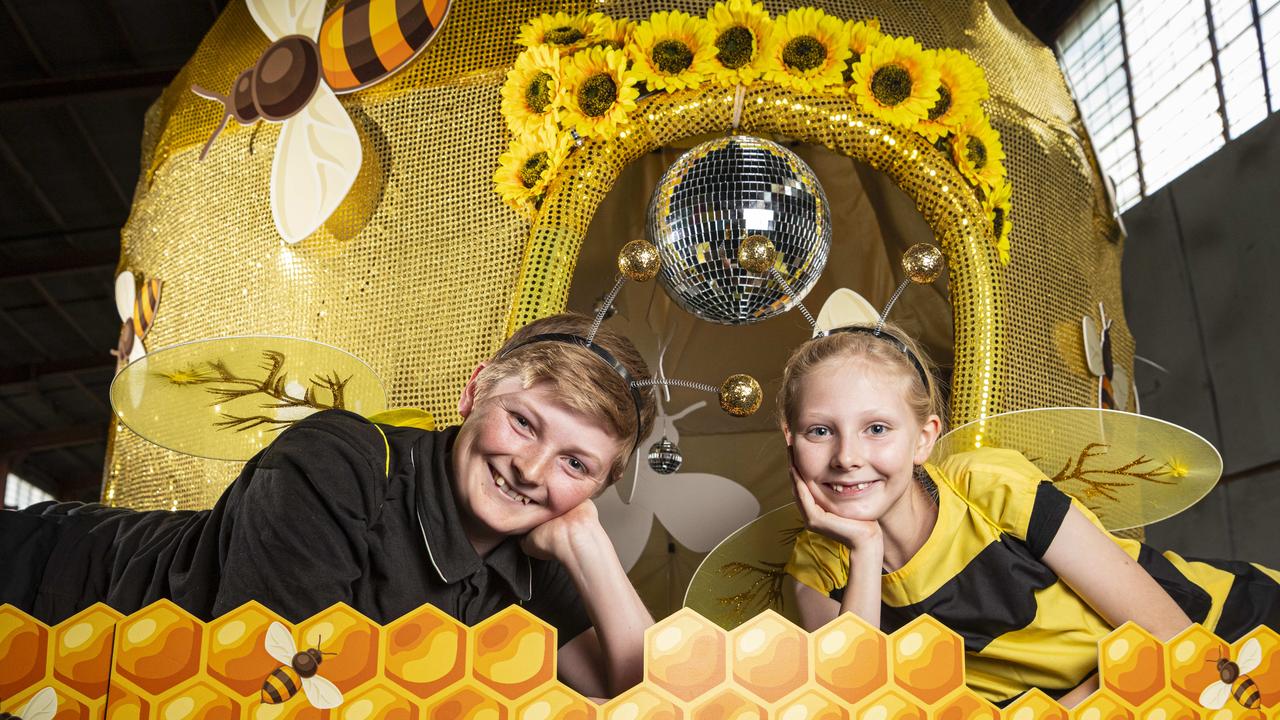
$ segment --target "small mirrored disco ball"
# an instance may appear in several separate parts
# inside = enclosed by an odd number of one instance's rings
[[[717,323],[734,325],[753,323],[786,312],[808,293],[816,282],[827,261],[831,240],[830,211],[826,196],[810,166],[793,153],[774,142],[748,136],[732,136],[708,141],[689,150],[667,169],[651,196],[647,218],[649,239],[659,250],[661,261],[659,280],[674,302],[697,317]],[[738,244],[751,234],[769,237],[779,254],[776,267],[794,292],[793,296],[770,277],[746,271],[737,264]]]
[[[680,467],[683,461],[683,457],[679,448],[665,436],[660,441],[655,443],[650,447],[647,458],[648,463],[652,470],[659,474],[667,475],[676,472]]]

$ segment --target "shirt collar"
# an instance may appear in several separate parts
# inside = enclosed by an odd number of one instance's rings
[[[451,427],[438,432],[428,433],[410,448],[416,480],[417,511],[425,545],[433,567],[445,583],[455,583],[479,571],[486,565],[507,583],[514,594],[523,601],[530,599],[532,574],[530,560],[520,548],[518,537],[508,537],[484,558],[480,557],[466,536],[453,490],[451,450],[459,428]]]

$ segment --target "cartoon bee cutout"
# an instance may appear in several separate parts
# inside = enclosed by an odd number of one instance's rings
[[[318,709],[335,708],[343,702],[342,693],[333,683],[317,674],[324,655],[334,653],[324,653],[317,647],[299,652],[289,631],[278,622],[273,622],[269,627],[265,637],[265,648],[269,655],[282,664],[265,678],[260,694],[261,702],[265,704],[277,704],[285,702],[301,689],[312,706]]]
[[[1132,385],[1128,374],[1125,369],[1114,365],[1110,332],[1113,320],[1107,317],[1102,303],[1098,303],[1100,322],[1095,322],[1091,316],[1085,316],[1082,322],[1086,363],[1090,373],[1099,379],[1098,404],[1103,409],[1129,410],[1129,399]]]
[[[113,353],[117,358],[117,372],[126,365],[142,357],[146,353],[144,341],[154,323],[160,302],[163,283],[160,279],[153,278],[143,283],[140,291],[134,274],[127,270],[118,275],[115,282],[115,297],[118,314],[122,321],[122,325],[117,346]]]
[[[270,202],[274,223],[285,242],[295,243],[317,230],[340,204],[354,183],[363,158],[357,129],[336,96],[371,86],[397,72],[426,47],[447,16],[450,0],[351,0],[324,17],[325,0],[246,0],[251,15],[271,43],[254,66],[240,73],[226,96],[192,84],[195,94],[222,104],[226,113],[199,155],[202,160],[230,119],[247,126],[261,120],[284,123],[276,148],[270,182]]]
[[[45,687],[35,694],[18,713],[12,714],[5,712],[0,712],[0,720],[51,720],[55,717],[57,709],[57,696],[52,687]]]
[[[1248,674],[1258,667],[1262,659],[1261,644],[1255,637],[1244,644],[1235,662],[1231,661],[1228,655],[1215,660],[1220,678],[1204,689],[1199,698],[1199,702],[1203,707],[1215,710],[1223,708],[1229,699],[1233,697],[1244,709],[1255,710],[1261,708],[1261,694],[1256,684]],[[1211,659],[1206,662],[1215,662]]]

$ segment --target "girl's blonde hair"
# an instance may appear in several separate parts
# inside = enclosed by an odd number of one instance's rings
[[[945,433],[946,418],[941,389],[934,373],[934,367],[918,343],[894,324],[885,324],[882,332],[894,337],[878,336],[864,332],[837,332],[805,342],[792,353],[785,366],[781,388],[777,397],[780,423],[790,426],[798,411],[797,405],[801,383],[824,361],[835,359],[863,361],[877,369],[900,376],[905,382],[907,404],[918,422],[922,423],[931,415],[939,416]],[[913,362],[893,338],[897,338],[919,362],[927,381],[927,386]]]

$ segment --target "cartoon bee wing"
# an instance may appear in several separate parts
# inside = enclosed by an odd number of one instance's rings
[[[317,709],[329,709],[341,705],[343,701],[343,696],[340,690],[330,681],[318,675],[302,679],[302,688],[309,702]]]
[[[313,39],[317,38],[324,16],[325,0],[247,0],[247,5],[251,15],[265,35],[273,42],[284,36],[299,34]]]
[[[1199,698],[1199,704],[1206,708],[1215,710],[1224,707],[1230,696],[1231,686],[1219,680],[1210,684],[1201,694]]]
[[[267,653],[278,662],[287,666],[291,665],[294,657],[297,653],[296,645],[290,632],[279,622],[273,622],[269,627],[265,636],[264,643]]]
[[[1240,674],[1247,674],[1252,672],[1260,665],[1262,658],[1262,651],[1260,643],[1257,638],[1251,638],[1242,647],[1237,658],[1237,664]]]
[[[653,511],[646,507],[624,503],[615,484],[593,500],[599,516],[600,523],[607,533],[624,570],[630,571],[643,551],[651,533],[653,518]],[[642,457],[637,462],[646,462]]]
[[[52,687],[45,687],[35,694],[16,717],[26,720],[51,720],[55,717],[57,709],[57,695]]]
[[[1087,367],[1094,376],[1101,378],[1105,373],[1102,344],[1102,332],[1092,317],[1085,315],[1082,322],[1083,330],[1083,338]]]
[[[132,272],[124,270],[115,279],[115,300],[118,314],[122,322],[130,322],[133,316],[137,297],[136,280]]]
[[[276,227],[287,243],[294,243],[306,237],[319,228],[342,202],[355,180],[362,162],[362,151],[357,131],[347,112],[329,87],[321,82],[311,101],[296,115],[286,121],[277,144],[271,179],[271,208]]]
[[[650,508],[670,534],[684,546],[696,552],[708,552],[727,536],[759,515],[760,506],[754,495],[740,484],[726,477],[705,473],[677,473],[667,476],[654,476],[639,486],[633,504]],[[708,508],[715,508],[714,512],[708,512]]]

